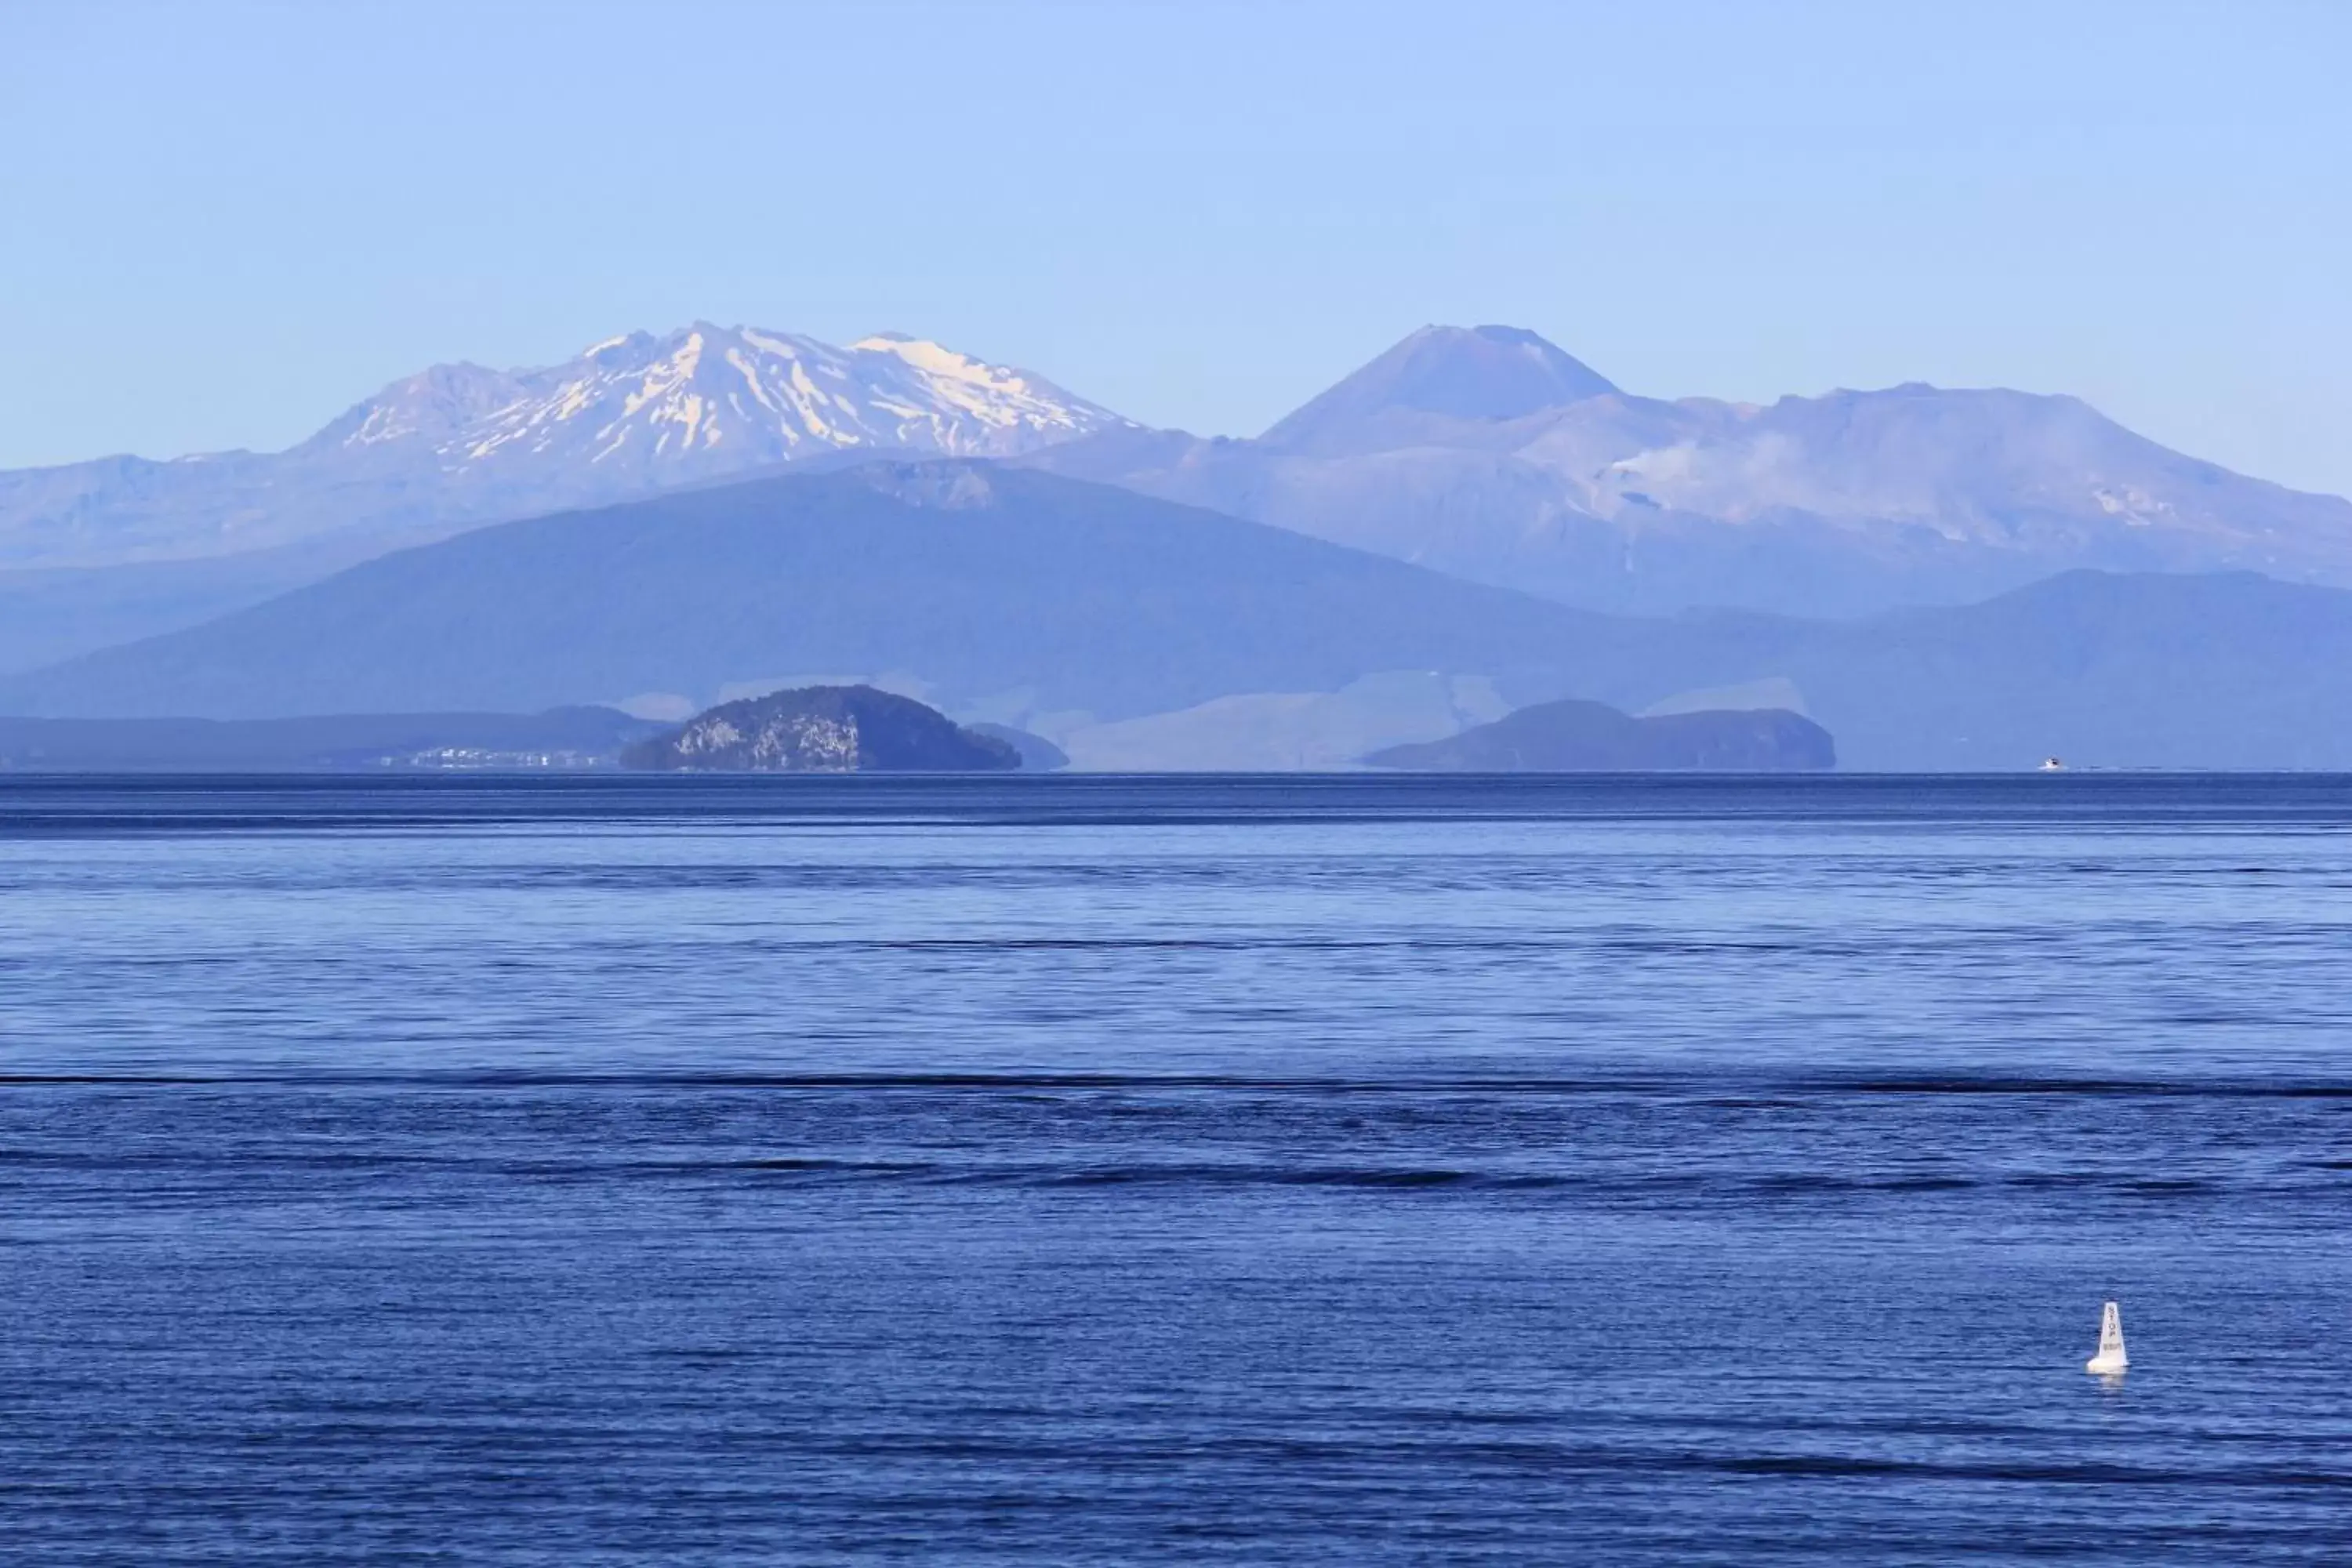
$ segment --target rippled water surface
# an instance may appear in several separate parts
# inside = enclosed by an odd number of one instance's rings
[[[2352,1561],[2352,780],[2063,776],[2004,780],[5,780],[0,800],[0,1554],[29,1562],[1134,1562]],[[2082,1373],[2105,1297],[2122,1300],[2134,1370],[2115,1384]]]

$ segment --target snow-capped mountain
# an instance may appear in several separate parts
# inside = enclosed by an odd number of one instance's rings
[[[386,387],[295,447],[278,454],[228,453],[160,462],[127,458],[0,475],[0,566],[75,566],[200,557],[356,536],[396,538],[572,505],[629,497],[829,454],[1009,457],[1129,423],[1030,373],[984,362],[934,342],[888,332],[839,347],[803,335],[699,322],[663,336],[638,331],[597,343],[562,365],[500,372],[468,363],[438,365]]]
[[[641,331],[599,342],[562,365],[502,374],[470,365],[439,366],[394,385],[329,426],[303,447],[356,453],[427,447],[444,472],[461,474],[583,469],[616,472],[718,472],[850,449],[956,456],[1003,456],[1127,422],[1024,372],[987,363],[936,343],[893,333],[870,336],[843,349],[796,334],[698,323],[662,338]]]

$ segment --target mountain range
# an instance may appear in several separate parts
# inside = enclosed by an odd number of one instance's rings
[[[1634,396],[1533,333],[1493,326],[1423,328],[1252,440],[1208,439],[1122,425],[1021,459],[1062,473],[1200,505],[1586,607],[1654,614],[1712,605],[1811,616],[1853,616],[1908,605],[1965,603],[2075,567],[2123,572],[2254,570],[2286,580],[2352,585],[2352,501],[2286,489],[2177,454],[2133,434],[2073,397],[1910,385],[1750,405]]]
[[[962,724],[1013,724],[1088,768],[1339,766],[1567,698],[1650,714],[1787,709],[1824,723],[1849,767],[2013,768],[2053,752],[2110,765],[2350,766],[2352,745],[2331,717],[2351,710],[2352,502],[2290,491],[2164,450],[2068,398],[1911,386],[1751,405],[1639,398],[1530,331],[1424,328],[1248,441],[1147,429],[1029,374],[897,335],[851,344],[701,324],[612,340],[545,371],[442,366],[392,386],[290,450],[151,463],[128,458],[1,476],[1,708],[23,716],[257,719],[363,713],[526,712],[593,703],[663,719],[783,686],[865,682],[936,704]]]
[[[2286,580],[2352,586],[2352,502],[2257,481],[2157,446],[2070,397],[1911,385],[1752,404],[1637,396],[1532,332],[1508,327],[1424,327],[1250,440],[1149,429],[1034,374],[888,332],[840,348],[793,333],[698,322],[663,335],[633,331],[551,367],[509,371],[445,363],[392,384],[283,453],[228,452],[163,461],[127,457],[0,474],[0,608],[30,631],[0,630],[0,669],[80,652],[60,620],[146,630],[213,614],[392,549],[481,524],[722,480],[814,459],[959,456],[1005,458],[1251,519],[1582,607],[1647,613],[1715,605],[1802,615],[1856,615],[1904,605],[1968,602],[2062,571],[2257,571]],[[117,579],[88,572],[138,564]]]
[[[0,713],[58,716],[260,718],[349,712],[525,711],[593,702],[661,718],[781,688],[862,682],[915,696],[964,722],[1010,723],[1052,741],[1080,768],[1345,767],[1386,746],[1438,740],[1535,703],[1581,697],[1638,714],[1754,709],[1798,710],[1831,731],[1842,766],[1863,769],[2015,769],[2054,752],[2086,765],[2352,768],[2352,593],[2254,575],[2068,573],[1973,605],[1906,609],[1843,623],[1725,611],[1638,618],[1584,611],[1248,521],[1031,469],[955,459],[795,473],[481,529],[372,561],[231,616],[0,680]]]

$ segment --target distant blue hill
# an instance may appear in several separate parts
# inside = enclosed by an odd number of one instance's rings
[[[1832,733],[1842,766],[1864,769],[2011,769],[2054,752],[2082,765],[2352,768],[2352,594],[2253,576],[2067,574],[1979,604],[1830,623],[1725,612],[1643,620],[1584,612],[1272,528],[1041,472],[947,461],[788,476],[489,528],[377,560],[205,625],[0,679],[0,712],[52,716],[201,715],[224,718],[460,710],[520,712],[667,694],[684,710],[777,687],[866,680],[920,697],[960,721],[1013,722],[1068,748],[1087,729],[1174,716],[1160,752],[1123,735],[1120,765],[1175,766],[1221,723],[1321,722],[1370,678],[1412,671],[1486,708],[1352,746],[1349,759],[1394,741],[1434,740],[1512,708],[1575,696],[1627,710],[1795,706]]]
[[[1637,719],[1597,701],[1566,700],[1532,706],[1443,740],[1388,747],[1365,759],[1374,766],[1404,771],[1454,773],[1565,773],[1684,771],[1769,773],[1826,771],[1836,766],[1832,736],[1810,720],[1786,710],[1700,710]]]

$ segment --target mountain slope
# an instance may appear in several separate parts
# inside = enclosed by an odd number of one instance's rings
[[[928,342],[883,333],[842,349],[795,334],[698,323],[660,337],[640,331],[594,345],[563,365],[513,371],[443,364],[393,384],[285,453],[236,452],[157,462],[128,457],[0,474],[0,568],[89,566],[256,551],[333,535],[376,536],[464,525],[671,489],[831,453],[1009,456],[1127,423],[1030,374],[984,363]]]
[[[2193,572],[2251,569],[2289,580],[2352,585],[2352,501],[2292,491],[2177,454],[2128,432],[2074,398],[1912,385],[1747,406],[1698,398],[1667,402],[1626,395],[1528,333],[1500,353],[1495,330],[1424,329],[1251,442],[1112,430],[1021,459],[1038,467],[1265,521],[1454,574],[1594,608],[1649,613],[1717,604],[1806,615],[1855,615],[1904,605],[1966,602],[2068,569]],[[1537,362],[1571,366],[1549,385],[1527,368]]]
[[[488,528],[377,560],[210,624],[0,681],[0,711],[31,714],[247,716],[452,709],[530,710],[660,692],[701,700],[828,677],[898,674],[969,716],[1017,721],[1034,711],[1082,711],[1105,719],[1174,709],[1234,691],[1337,689],[1370,670],[1470,668],[1505,681],[1517,701],[1561,694],[1583,650],[1606,647],[1620,630],[1600,618],[1257,525],[1047,475],[950,461],[793,475]]]
[[[0,674],[37,668],[93,650],[205,622],[320,578],[393,546],[380,542],[370,547],[331,538],[240,554],[94,567],[0,572]]]

